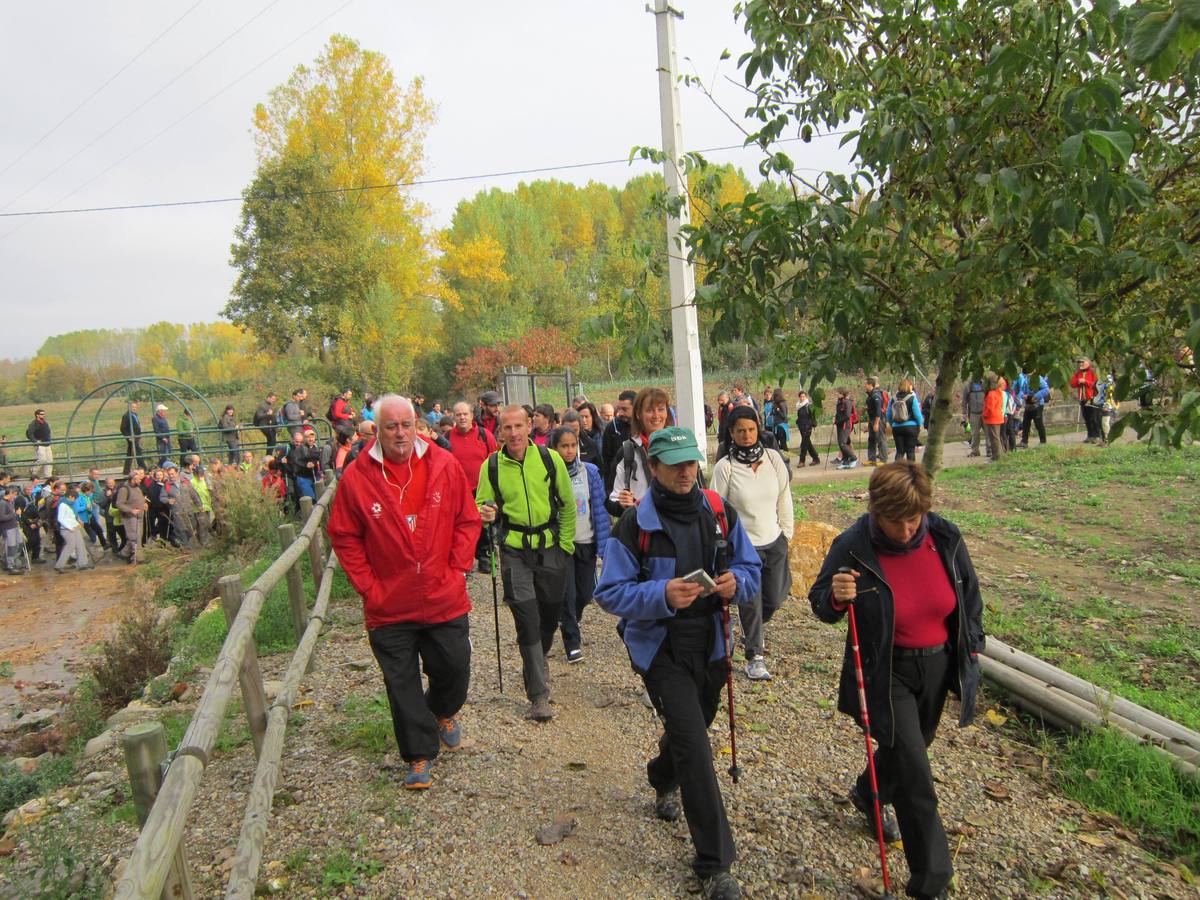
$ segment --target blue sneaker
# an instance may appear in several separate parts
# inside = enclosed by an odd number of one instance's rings
[[[455,716],[437,719],[439,738],[442,746],[448,750],[457,750],[461,742],[461,728],[458,714],[453,715]]]
[[[843,468],[852,469],[858,466],[861,462],[856,458],[851,460],[843,466]]]
[[[427,759],[417,759],[410,763],[409,770],[404,779],[404,785],[405,789],[418,790],[430,788],[432,782],[430,769],[431,761]]]

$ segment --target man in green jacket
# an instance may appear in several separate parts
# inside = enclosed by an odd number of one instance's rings
[[[522,406],[510,405],[499,414],[501,448],[482,463],[476,498],[484,523],[496,522],[505,601],[513,613],[522,661],[524,686],[531,704],[526,716],[541,723],[552,718],[546,653],[552,645],[559,620],[569,562],[574,551],[576,507],[570,477],[562,459],[556,452],[530,443],[530,419]]]

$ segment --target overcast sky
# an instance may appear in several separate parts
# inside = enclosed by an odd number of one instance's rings
[[[332,33],[340,32],[387,56],[401,82],[420,74],[438,113],[427,143],[427,178],[434,179],[625,158],[634,145],[661,146],[654,17],[645,11],[646,0],[583,0],[419,2],[408,0],[137,0],[101,3],[72,1],[4,5],[1,46],[0,212],[16,212],[235,197],[250,183],[256,164],[250,130],[252,109],[299,64],[313,61]],[[233,275],[227,257],[240,206],[237,202],[189,207],[0,218],[0,357],[31,357],[48,335],[86,328],[139,326],[163,319],[180,322],[215,320],[226,302]],[[732,14],[733,0],[676,0],[686,17],[676,24],[681,68],[708,81],[722,106],[739,118],[748,96],[725,77],[741,82],[735,59],[749,44]],[[432,211],[432,226],[448,224],[457,202],[489,187],[509,188],[538,177],[619,184],[650,166],[620,164],[514,177],[495,177],[414,188]],[[687,150],[740,144],[743,136],[701,92],[683,90],[684,139]],[[798,166],[840,167],[837,138],[787,145]],[[709,154],[714,160],[732,162],[757,181],[757,153],[739,150]],[[725,48],[734,58],[719,62]]]

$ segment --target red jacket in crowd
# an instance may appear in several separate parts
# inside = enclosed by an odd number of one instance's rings
[[[353,424],[353,420],[355,415],[355,411],[348,401],[342,397],[338,397],[332,404],[331,416],[334,424],[343,423],[348,423]]]
[[[452,453],[462,466],[472,492],[476,491],[482,465],[487,456],[499,448],[493,435],[485,428],[473,422],[469,430],[464,434],[456,427],[452,428],[446,436],[451,446]]]
[[[1097,375],[1092,366],[1077,370],[1071,378],[1071,386],[1076,392],[1077,399],[1083,402],[1091,401],[1096,392]]]
[[[465,473],[451,455],[418,435],[414,451],[425,466],[425,495],[411,524],[401,512],[400,485],[385,479],[381,447],[374,441],[344,473],[338,484],[328,527],[330,541],[347,576],[363,600],[367,629],[398,622],[442,623],[470,612],[465,575],[475,566],[475,550],[482,524]]]

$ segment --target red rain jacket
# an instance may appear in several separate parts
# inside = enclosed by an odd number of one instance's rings
[[[426,496],[413,528],[400,513],[398,490],[383,480],[381,450],[374,441],[360,456],[357,463],[346,468],[338,484],[328,527],[330,541],[347,576],[362,598],[367,629],[398,622],[442,623],[468,613],[471,607],[464,575],[472,569],[482,522],[464,472],[452,455],[418,436],[416,450],[428,467]]]

